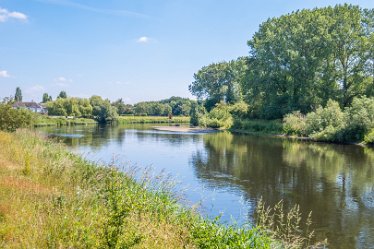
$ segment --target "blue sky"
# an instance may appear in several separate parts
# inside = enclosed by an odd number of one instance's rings
[[[374,0],[339,1],[335,0],[158,0],[8,0],[0,0],[0,98],[13,95],[16,87],[20,85],[25,100],[40,101],[43,93],[47,92],[55,98],[59,91],[64,90],[71,96],[88,97],[94,94],[113,100],[121,97],[128,103],[133,103],[143,100],[156,100],[173,96],[191,97],[187,87],[193,81],[193,74],[203,66],[215,62],[232,59],[248,54],[247,42],[258,28],[259,24],[268,18],[278,16],[298,9],[332,5],[346,2],[359,5],[366,8],[374,8]]]

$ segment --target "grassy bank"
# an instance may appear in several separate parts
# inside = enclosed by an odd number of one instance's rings
[[[282,121],[280,120],[270,120],[250,119],[235,119],[233,126],[229,129],[234,132],[245,133],[263,134],[276,135],[283,134],[283,128]]]
[[[66,151],[64,146],[46,140],[28,131],[19,131],[13,134],[0,132],[0,203],[0,248],[7,248],[273,248],[281,244],[270,238],[269,234],[258,228],[239,228],[232,226],[222,226],[213,221],[205,220],[191,210],[182,208],[171,195],[167,188],[157,180],[157,186],[150,181],[135,182],[130,176],[115,169],[92,164]]]
[[[120,116],[118,119],[118,123],[123,124],[137,124],[135,123],[144,124],[148,123],[151,124],[170,124],[168,123],[175,124],[189,124],[190,121],[190,117],[180,116],[173,117],[171,120],[167,117],[163,116]]]
[[[69,119],[65,117],[54,117],[42,115],[37,115],[35,119],[34,124],[35,127],[54,126],[65,126],[84,125],[88,125],[97,124],[96,120],[84,118],[79,118]]]

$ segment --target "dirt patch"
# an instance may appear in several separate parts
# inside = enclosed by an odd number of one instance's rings
[[[17,177],[11,176],[2,176],[4,177],[0,177],[0,188],[8,188],[25,192],[30,192],[40,194],[47,194],[51,192],[52,191],[48,188],[42,185],[36,183],[28,179],[24,178]]]

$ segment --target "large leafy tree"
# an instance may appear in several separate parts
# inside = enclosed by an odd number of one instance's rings
[[[258,116],[269,118],[277,118],[291,111],[298,110],[305,113],[315,109],[320,105],[325,105],[330,98],[339,101],[342,106],[348,106],[354,97],[367,93],[373,75],[366,73],[371,64],[367,61],[373,58],[369,52],[372,47],[372,32],[369,27],[373,19],[370,11],[365,11],[356,6],[348,5],[337,5],[337,6],[318,9],[297,11],[277,18],[270,19],[263,23],[248,44],[250,48],[250,66],[243,94],[248,103]]]
[[[234,103],[241,99],[241,81],[245,78],[246,64],[246,58],[240,58],[235,61],[215,63],[204,67],[194,75],[194,82],[188,87],[191,93],[201,99],[205,99],[205,107],[210,111],[214,106],[222,101],[228,103]]]

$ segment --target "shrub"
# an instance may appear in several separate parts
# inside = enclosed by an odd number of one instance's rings
[[[346,118],[346,126],[344,132],[344,139],[348,141],[362,141],[365,135],[374,128],[374,98],[360,97],[362,98],[354,98],[351,107],[346,108],[345,112]]]
[[[243,118],[247,116],[249,108],[248,104],[243,101],[240,101],[230,106],[229,109],[230,113],[236,118]]]
[[[22,127],[26,127],[30,126],[34,119],[34,117],[33,113],[27,110],[19,109],[13,109],[11,105],[9,104],[0,104],[0,130],[9,131],[13,132],[17,129]]]
[[[365,134],[364,141],[367,145],[368,144],[373,145],[374,143],[374,129],[372,129],[366,136]]]
[[[219,103],[221,104],[217,104],[215,108],[214,108],[208,113],[207,117],[206,124],[208,127],[217,128],[230,128],[233,124],[233,118],[230,112],[230,108],[227,104]]]
[[[293,135],[304,136],[305,134],[306,123],[304,115],[299,112],[301,111],[297,111],[286,115],[283,120],[283,131],[288,135]]]
[[[320,107],[314,112],[308,113],[306,117],[306,122],[305,131],[307,135],[317,140],[324,141],[342,141],[341,134],[344,129],[345,125],[345,116],[337,101],[329,100],[325,108]]]
[[[278,120],[271,120],[251,119],[247,119],[239,120],[241,119],[236,119],[233,125],[233,128],[247,131],[252,132],[260,132],[269,133],[280,134],[282,131],[282,123]]]

